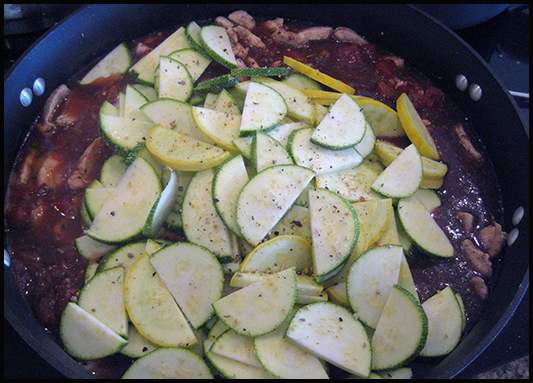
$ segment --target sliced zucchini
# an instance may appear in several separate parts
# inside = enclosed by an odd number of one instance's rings
[[[246,256],[241,265],[240,271],[245,272],[278,272],[294,266],[298,274],[305,270],[309,270],[312,266],[312,248],[308,241],[300,237],[289,235],[280,235],[262,243]]]
[[[205,93],[205,92],[212,93],[217,93],[225,89],[235,87],[241,80],[237,77],[233,77],[227,74],[212,79],[200,82],[194,89],[196,92]]]
[[[372,368],[375,370],[384,370],[402,367],[418,356],[426,342],[428,330],[428,320],[424,310],[416,298],[406,290],[395,284],[390,293],[375,331],[372,338]]]
[[[161,125],[169,128],[179,133],[194,139],[210,144],[214,144],[214,141],[209,138],[197,127],[192,115],[192,105],[176,100],[168,98],[163,98],[148,103],[142,106],[141,109],[156,125]]]
[[[185,27],[181,27],[173,33],[155,48],[135,64],[131,67],[130,71],[138,76],[138,80],[144,83],[154,84],[156,68],[159,64],[160,56],[164,56],[170,54],[174,51],[191,47],[185,34]]]
[[[106,255],[100,262],[98,266],[98,272],[104,271],[104,270],[118,266],[124,267],[127,272],[132,263],[145,252],[146,244],[146,240],[130,243],[119,248],[115,250]]]
[[[272,88],[266,85],[256,82],[251,82],[248,87],[242,115],[242,120],[240,128],[240,136],[249,136],[259,131],[267,131],[272,129],[278,125],[286,115],[288,111],[287,105],[282,95]]]
[[[220,148],[208,144],[159,125],[158,125],[147,135],[147,146],[150,151],[159,161],[177,171],[198,171],[211,168],[218,165],[230,156],[230,153]]]
[[[266,169],[254,176],[241,190],[237,203],[237,222],[245,239],[253,245],[259,244],[273,227],[281,219],[314,176],[314,172],[305,168],[293,165],[278,165]]]
[[[252,143],[252,160],[254,161],[257,172],[259,172],[270,166],[288,164],[293,164],[293,160],[284,147],[277,141],[266,133],[261,132],[257,132]]]
[[[398,281],[403,251],[401,246],[383,245],[369,250],[360,256],[352,265],[348,274],[347,281],[347,294],[348,300],[357,318],[366,325],[372,328],[376,328],[392,288]]]
[[[262,368],[262,366],[256,356],[255,357],[253,340],[251,337],[240,334],[231,329],[229,329],[218,337],[209,350],[218,355],[258,368]]]
[[[428,334],[426,343],[419,355],[429,357],[435,357],[449,354],[457,345],[460,341],[463,329],[463,315],[462,310],[455,294],[450,285],[425,301],[422,305],[428,318]]]
[[[309,200],[311,220],[313,267],[315,278],[318,282],[323,282],[326,277],[331,277],[331,272],[340,268],[347,260],[352,253],[359,236],[359,223],[356,212],[348,201],[334,192],[324,189],[311,189],[309,192]]]
[[[297,292],[296,287],[296,275],[293,267],[280,272],[228,295],[213,304],[217,316],[228,326],[240,334],[248,336],[256,336],[268,333],[279,327],[287,318],[290,314],[295,302]]]
[[[200,34],[200,39],[202,46],[208,55],[220,64],[230,69],[233,69],[237,67],[237,63],[228,34],[225,28],[213,25],[201,27]]]
[[[216,257],[208,249],[189,243],[178,243],[164,247],[150,257],[150,262],[154,267],[187,318],[194,327],[198,328],[214,314],[212,303],[222,298],[224,279],[223,271]]]
[[[313,301],[326,300],[328,299],[322,299],[323,295],[322,293],[323,287],[315,281],[312,276],[304,275],[297,275],[296,277],[297,281],[297,293],[296,304],[307,304]],[[254,272],[241,272],[239,271],[234,274],[230,281],[230,286],[242,288],[250,285],[270,276],[270,273]]]
[[[130,323],[128,330],[128,344],[119,352],[131,358],[140,358],[157,349],[161,347],[157,345],[143,337],[138,331],[134,325]]]
[[[227,90],[223,89],[218,95],[214,104],[214,108],[216,111],[228,113],[232,114],[241,115],[241,112],[235,100]]]
[[[203,49],[200,37],[200,32],[201,28],[197,23],[193,21],[186,27],[185,34],[189,42],[192,46],[195,49],[201,52]]]
[[[193,80],[186,66],[181,62],[166,56],[160,56],[159,73],[159,79],[158,90],[159,98],[170,98],[185,102],[189,99],[193,91]]]
[[[131,151],[140,143],[146,142],[147,136],[154,126],[153,122],[144,121],[134,118],[121,117],[102,114],[100,114],[99,121],[99,129],[101,137],[105,140],[106,144],[117,153],[123,156],[126,156],[130,150]]]
[[[446,175],[448,168],[444,163],[422,156],[421,156],[423,171],[423,178],[427,180],[437,180],[442,178]],[[389,166],[397,156],[398,157],[404,150],[385,141],[378,140],[376,143],[376,153],[379,155],[382,162],[385,166]]]
[[[159,232],[163,224],[173,208],[175,202],[179,192],[179,186],[176,174],[173,170],[170,170],[171,176],[166,186],[153,206],[150,212],[143,230],[144,236],[151,238],[155,237]]]
[[[300,73],[291,73],[281,80],[281,82],[291,86],[294,88],[301,90],[322,90],[322,86],[317,82],[306,76]]]
[[[314,355],[290,343],[284,336],[289,324],[289,319],[283,325],[271,333],[259,336],[253,339],[255,354],[263,367],[275,376],[282,379],[329,379],[321,360]]]
[[[382,199],[381,195],[375,192],[370,188],[373,183],[378,177],[379,173],[374,170],[364,161],[360,165],[353,168],[330,173],[322,174],[318,175],[316,179],[316,186],[322,188],[334,191],[351,202],[355,202]]]
[[[288,108],[288,116],[295,120],[301,120],[310,125],[315,123],[315,109],[311,100],[301,91],[285,83],[266,77],[254,77],[252,81],[258,81],[274,89],[281,94],[283,98],[284,98]]]
[[[263,368],[257,368],[219,355],[209,351],[216,339],[229,329],[221,320],[218,320],[209,332],[207,338],[204,342],[204,349],[205,355],[209,361],[221,375],[227,378],[242,379],[272,379],[273,377]]]
[[[131,321],[143,337],[160,346],[194,347],[198,342],[195,335],[183,314],[167,288],[150,262],[148,253],[143,253],[130,267],[126,275],[124,290],[124,295],[127,312]]]
[[[155,350],[148,354],[140,358],[132,364],[122,377],[122,379],[212,379],[213,377],[210,370],[205,361],[193,352],[186,349],[175,347],[167,347]]]
[[[76,249],[80,255],[91,262],[98,262],[103,256],[112,251],[117,247],[96,241],[88,236],[84,235],[75,240]]]
[[[364,327],[347,309],[330,302],[320,302],[305,306],[298,310],[289,324],[285,337],[298,346],[336,366],[360,377],[366,377],[370,374],[372,355],[372,351],[370,341]]]
[[[236,215],[236,210],[237,200],[240,192],[249,179],[243,159],[241,155],[237,155],[232,157],[219,166],[215,172],[212,189],[212,195],[214,206],[218,214],[224,223],[235,235],[242,236],[241,230],[237,222]]]
[[[316,128],[311,138],[311,142],[322,147],[335,150],[340,150],[348,148],[360,143],[365,135],[367,127],[366,119],[359,106],[349,95],[343,94],[330,109],[324,118]]]
[[[83,198],[83,202],[87,210],[88,215],[92,220],[96,216],[106,201],[111,198],[116,194],[116,188],[112,188],[94,187],[91,184],[85,191]]]
[[[403,198],[411,196],[418,190],[422,181],[423,175],[422,163],[420,155],[415,145],[411,144],[384,170],[374,182],[371,187],[374,191],[391,198]]]
[[[219,146],[229,150],[234,150],[233,140],[238,139],[240,136],[241,116],[240,115],[198,107],[192,107],[192,115],[195,122],[199,129]]]
[[[110,328],[119,335],[126,339],[128,338],[128,319],[124,303],[124,282],[126,273],[125,268],[121,266],[117,266],[97,273],[81,290],[78,300],[78,305]]]
[[[82,360],[90,360],[102,358],[111,355],[120,351],[128,342],[88,312],[75,303],[69,302],[66,306],[61,316],[60,326],[59,330],[61,339],[68,353],[75,358]]]
[[[116,187],[116,193],[104,203],[102,207],[96,215],[86,234],[98,241],[110,244],[122,244],[133,240],[141,236],[151,210],[161,193],[161,181],[151,165],[140,156],[128,168]]]
[[[270,68],[265,67],[263,68],[240,68],[231,70],[231,75],[236,76],[242,76],[246,77],[253,76],[261,76],[270,77],[283,76],[287,76],[291,73],[292,69],[284,67]]]
[[[288,150],[294,161],[298,165],[311,169],[319,175],[349,169],[360,165],[363,159],[359,153],[353,148],[349,148],[342,150],[332,150],[321,147],[312,143],[310,139],[315,129],[309,128],[305,128],[293,132],[289,139]]]
[[[127,85],[124,102],[124,117],[128,118],[137,119],[145,121],[152,122],[140,109],[148,100],[141,92],[131,85]]]
[[[203,246],[207,248],[217,256],[221,262],[225,263],[233,260],[233,251],[231,233],[224,224],[217,212],[212,197],[212,192],[214,173],[213,169],[206,169],[195,174],[189,184],[184,199],[182,209],[182,216],[184,233],[189,241],[195,244]]]
[[[114,154],[104,162],[100,174],[100,182],[104,188],[110,187],[115,187],[127,168],[127,166],[123,157],[117,154]]]
[[[453,257],[454,249],[450,241],[446,235],[417,196],[401,199],[398,203],[398,218],[404,230],[408,237],[413,243],[418,251],[431,257],[445,258],[449,258]]]
[[[94,66],[83,78],[80,82],[81,85],[89,84],[99,78],[104,78],[112,75],[125,73],[131,65],[132,60],[130,52],[125,43],[121,43]]]
[[[193,82],[196,82],[207,68],[212,60],[208,57],[201,53],[195,49],[188,48],[173,52],[167,57],[178,61],[185,65],[191,77]]]

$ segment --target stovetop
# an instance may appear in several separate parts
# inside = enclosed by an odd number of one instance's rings
[[[515,4],[499,15],[490,20],[479,25],[455,31],[462,38],[476,50],[488,63],[500,78],[506,87],[516,95],[515,99],[526,122],[526,132],[529,137],[529,98],[524,96],[529,94],[529,5]],[[529,294],[527,293],[518,309],[505,328],[484,353],[462,372],[457,377],[467,378],[529,354]],[[29,346],[24,342],[8,323],[4,320],[4,378],[33,378],[37,376],[43,378],[59,378],[64,377],[54,369]],[[42,17],[37,16],[29,23],[12,24],[8,29],[4,24],[4,75],[22,54],[58,20],[79,7],[79,5],[60,10],[60,14],[54,18],[48,16]]]

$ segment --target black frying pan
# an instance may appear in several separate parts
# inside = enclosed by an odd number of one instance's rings
[[[496,275],[490,283],[491,292],[486,309],[481,318],[461,344],[446,358],[430,364],[415,365],[415,372],[425,377],[453,377],[474,360],[491,342],[506,324],[528,289],[529,277],[529,142],[524,130],[524,124],[511,97],[482,59],[448,29],[411,7],[387,5],[381,6],[332,4],[299,6],[278,4],[268,5],[234,4],[154,5],[96,5],[80,10],[48,33],[36,43],[8,74],[4,84],[4,195],[9,176],[17,151],[36,116],[40,113],[49,94],[91,61],[109,51],[121,41],[130,40],[148,33],[192,20],[200,20],[228,14],[235,10],[244,9],[254,16],[281,17],[310,21],[323,25],[351,27],[372,42],[407,60],[409,64],[427,75],[461,107],[485,145],[499,179],[502,191],[505,212],[504,229],[508,232],[516,228],[520,232],[512,247],[505,249]],[[9,267],[4,266],[4,316],[24,339],[57,370],[69,377],[89,377],[91,376],[51,340],[34,318],[15,284]],[[31,88],[36,78],[43,78],[46,83],[46,92],[24,108],[19,100],[21,90],[26,87]],[[479,85],[483,95],[479,101],[472,101],[468,91],[459,91],[455,85],[456,75],[464,75],[470,83]],[[513,225],[513,214],[519,206],[525,209],[525,216],[517,226]]]

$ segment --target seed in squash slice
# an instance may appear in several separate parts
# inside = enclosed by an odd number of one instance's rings
[[[412,103],[406,94],[402,94],[397,101],[397,108],[398,114],[401,124],[410,140],[418,149],[421,155],[436,160],[440,159],[437,148],[434,141],[419,115]]]
[[[159,161],[177,171],[198,171],[208,169],[218,165],[230,156],[230,153],[224,150],[189,137],[162,126],[158,124],[150,133],[147,138],[147,146],[149,150]]]

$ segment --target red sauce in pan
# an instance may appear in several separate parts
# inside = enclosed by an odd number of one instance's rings
[[[76,82],[82,74],[68,84],[73,92],[55,113],[74,114],[76,122],[59,128],[54,134],[45,137],[36,129],[32,129],[20,153],[11,178],[6,200],[7,248],[10,253],[12,269],[18,284],[40,322],[56,337],[60,315],[68,301],[77,296],[83,284],[87,261],[77,254],[73,241],[83,234],[84,227],[79,213],[84,190],[70,190],[67,180],[85,149],[98,135],[98,111],[104,100],[114,103],[120,91],[124,91],[127,84],[135,81],[128,75],[105,79],[94,84],[81,86]],[[268,31],[259,23],[253,32],[265,42],[267,49],[251,48],[251,53],[260,66],[264,66],[280,60],[285,55],[293,57],[345,82],[355,88],[357,94],[377,99],[394,108],[397,97],[404,92],[408,94],[423,118],[431,121],[430,131],[449,170],[444,185],[438,192],[443,205],[434,212],[435,218],[448,235],[456,251],[455,258],[445,261],[408,259],[422,301],[448,285],[461,294],[464,301],[467,315],[467,330],[478,320],[484,302],[475,292],[469,279],[476,274],[468,265],[460,249],[460,241],[472,236],[463,229],[456,216],[459,211],[471,212],[478,228],[502,219],[502,210],[498,185],[490,163],[485,155],[481,160],[475,160],[461,143],[454,129],[462,123],[476,149],[483,154],[483,147],[456,105],[424,77],[406,66],[400,69],[389,55],[370,44],[356,45],[330,40],[310,43],[305,48],[293,48],[270,39]],[[100,362],[90,362],[87,367],[102,376],[119,376],[127,363],[122,356],[115,356]],[[55,162],[59,186],[52,188],[38,184],[38,173],[44,162],[50,156]],[[162,32],[139,41],[151,47],[155,46],[168,35]],[[227,72],[219,66],[212,65],[200,80]],[[28,160],[33,155],[29,168],[31,175],[25,182],[19,182]],[[112,154],[111,150],[105,150],[97,167],[96,176],[104,160]]]

